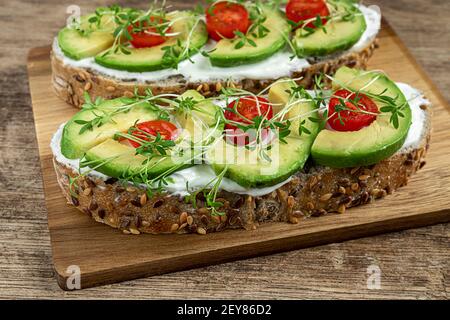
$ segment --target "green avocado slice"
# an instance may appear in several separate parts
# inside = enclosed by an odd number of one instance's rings
[[[328,0],[329,5],[336,9],[337,14],[346,15],[352,15],[352,19],[344,20],[329,21],[325,26],[325,30],[317,30],[311,34],[305,29],[297,29],[293,38],[293,44],[295,48],[297,56],[301,57],[322,56],[349,49],[360,39],[367,27],[363,13],[351,2],[347,0]]]
[[[104,15],[99,25],[95,24],[91,24],[87,21],[95,15],[87,15],[80,18],[80,27],[89,31],[85,33],[80,32],[74,28],[70,27],[66,27],[60,30],[58,34],[58,44],[61,50],[66,56],[75,60],[80,60],[85,58],[92,57],[110,47],[111,47],[114,41],[113,33],[115,26],[114,20],[113,20],[111,15]],[[100,8],[96,10],[107,10],[107,8]]]
[[[361,130],[350,132],[342,132],[325,129],[319,133],[312,147],[311,154],[316,163],[326,166],[341,168],[371,165],[391,156],[401,148],[407,136],[411,123],[411,111],[407,100],[395,83],[382,73],[373,71],[364,71],[342,67],[336,73],[333,85],[334,90],[344,87],[356,92],[362,88],[361,93],[366,93],[386,96],[394,99],[396,107],[401,109],[403,117],[399,116],[397,129],[390,121],[391,113],[381,112],[373,123]],[[377,105],[379,110],[387,104],[377,99],[372,99]]]
[[[100,65],[110,68],[119,70],[123,70],[131,72],[145,72],[166,69],[171,67],[166,60],[164,48],[177,45],[180,40],[182,49],[186,47],[187,53],[184,57],[185,59],[194,54],[207,42],[208,38],[205,23],[194,16],[191,12],[185,11],[175,11],[167,14],[167,19],[174,21],[171,27],[171,32],[177,35],[170,38],[160,45],[148,48],[128,48],[131,54],[126,54],[119,51],[114,53],[106,51],[99,54],[95,57],[95,61]]]
[[[285,139],[286,144],[276,137],[270,142],[271,149],[266,151],[269,158],[270,156],[270,161],[260,157],[257,150],[250,150],[242,146],[233,145],[227,142],[223,139],[218,140],[215,146],[208,151],[207,156],[207,160],[218,175],[221,172],[227,167],[225,176],[233,180],[243,187],[251,188],[254,187],[264,187],[274,185],[285,180],[303,167],[310,154],[311,146],[318,132],[318,123],[309,120],[308,118],[317,117],[317,111],[313,103],[308,101],[295,103],[295,100],[291,100],[291,95],[287,91],[291,88],[297,85],[292,81],[289,82],[281,82],[271,87],[269,94],[269,100],[274,106],[274,112],[281,111],[288,103],[292,105],[285,110],[289,110],[282,120],[293,119],[290,129],[292,131]],[[303,124],[305,128],[309,131],[309,134],[303,133],[299,134],[297,125],[305,120]]]
[[[220,115],[220,107],[216,105],[209,100],[205,99],[197,90],[188,90],[181,95],[181,100],[191,99],[197,102],[191,110],[179,110],[176,115],[176,119],[185,134],[193,144],[198,146],[200,145],[204,146],[209,144],[217,138],[222,136],[224,125]]]
[[[156,177],[160,174],[175,167],[174,172],[193,165],[189,162],[191,155],[187,153],[174,153],[169,157],[155,156],[148,162],[148,158],[141,155],[136,155],[136,149],[112,139],[108,139],[100,144],[88,150],[85,155],[85,159],[90,165],[90,167],[95,167],[95,170],[112,177],[121,178],[135,177],[139,179],[144,178],[151,178]]]
[[[252,35],[247,35],[247,38],[254,42],[257,46],[252,46],[248,41],[240,48],[236,48],[237,43],[241,40],[239,38],[229,39],[223,39],[218,41],[214,49],[209,55],[210,61],[212,65],[220,67],[230,67],[253,63],[266,59],[285,47],[291,27],[286,20],[283,13],[279,10],[266,6],[262,9],[267,19],[261,24],[270,31],[266,36],[259,38]]]

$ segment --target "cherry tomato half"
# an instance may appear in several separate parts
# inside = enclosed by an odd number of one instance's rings
[[[288,19],[296,23],[310,19],[316,18],[318,15],[322,17],[329,16],[330,13],[326,4],[325,0],[290,0],[286,7],[286,15]],[[312,28],[315,27],[312,21],[305,26]],[[322,18],[322,24],[326,24],[327,20]]]
[[[270,120],[273,116],[273,111],[272,107],[267,99],[261,97],[245,96],[233,101],[228,105],[228,109],[231,109],[235,111],[226,110],[224,114],[225,118],[228,120],[245,124],[252,124],[255,117],[262,116]],[[225,129],[228,135],[228,141],[232,142],[239,145],[247,145],[257,137],[251,137],[252,133],[245,132],[233,124],[227,123],[225,125]],[[264,139],[270,133],[270,129],[262,129],[261,138]]]
[[[142,26],[144,27],[144,30],[140,32],[133,32],[133,25],[128,27],[128,31],[133,38],[130,42],[134,48],[144,48],[151,47],[159,45],[163,43],[167,40],[167,36],[161,36],[158,32],[156,24],[161,24],[168,21],[166,21],[159,17],[150,17],[150,24],[146,21],[142,22]],[[169,28],[164,32],[168,33],[171,32],[171,28]],[[137,22],[134,27],[138,27]]]
[[[164,120],[151,120],[153,121],[148,121],[140,123],[135,126],[137,130],[135,129],[131,134],[136,137],[143,140],[148,141],[150,137],[147,135],[156,136],[158,132],[163,140],[175,140],[177,136],[178,131],[176,126],[172,123]],[[129,143],[135,148],[141,147],[141,143],[135,141],[128,138]]]
[[[359,93],[358,95],[347,90],[342,89],[335,92],[329,103],[328,114],[329,118],[327,124],[333,129],[337,131],[357,131],[371,124],[378,117],[374,114],[378,113],[378,107],[370,98],[363,94]],[[337,112],[336,109],[343,107],[339,97],[344,101],[346,109],[351,109],[349,110],[341,110]],[[365,113],[363,112],[371,112],[369,113]]]
[[[210,6],[206,9],[206,22],[207,30],[211,38],[217,41],[221,40],[223,38],[227,38],[231,39],[235,37],[235,31],[239,31],[243,33],[246,33],[251,23],[247,9],[242,5],[225,1],[219,2]]]

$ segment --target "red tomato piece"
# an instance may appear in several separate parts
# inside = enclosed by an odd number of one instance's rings
[[[235,111],[226,110],[224,114],[225,118],[228,120],[245,124],[252,124],[255,117],[262,116],[269,120],[273,118],[273,111],[272,107],[267,99],[261,97],[245,96],[231,102],[228,106],[229,109],[233,109]],[[225,129],[228,135],[228,140],[239,145],[247,145],[257,137],[251,137],[252,133],[245,132],[233,124],[227,123],[225,125]],[[261,138],[263,139],[268,136],[270,129],[262,129]]]
[[[231,39],[235,37],[235,31],[239,31],[243,33],[246,33],[251,23],[247,9],[242,5],[226,1],[219,2],[210,6],[206,9],[206,24],[208,33],[211,38],[217,41],[221,40],[223,38],[227,38]]]
[[[320,17],[327,17],[330,13],[326,4],[325,0],[290,0],[286,7],[286,15],[288,19],[296,23],[307,20],[316,18],[319,14]],[[315,27],[312,21],[305,26],[312,28]],[[326,18],[322,18],[322,24],[326,24],[327,20]]]
[[[130,42],[134,48],[146,48],[155,46],[159,45],[163,43],[167,40],[167,37],[160,35],[157,29],[157,25],[168,21],[166,21],[159,17],[150,17],[151,24],[145,21],[141,23],[144,28],[141,32],[133,32],[133,27],[134,26],[129,25],[128,30],[133,39]],[[171,29],[170,27],[164,32],[170,33]],[[134,27],[139,27],[138,23],[136,23]]]
[[[168,121],[162,120],[151,120],[153,121],[148,121],[140,123],[135,126],[137,128],[131,134],[136,137],[143,140],[148,141],[150,137],[147,135],[155,136],[159,133],[162,139],[167,140],[175,140],[178,134],[177,127],[172,123]],[[131,145],[135,148],[141,147],[141,143],[130,139],[127,139]]]
[[[335,92],[330,100],[328,110],[328,119],[327,124],[333,129],[337,131],[357,131],[371,124],[376,119],[378,111],[378,107],[370,98],[363,94],[359,93],[357,94],[344,89],[342,89]],[[338,110],[342,108],[342,104],[340,99],[342,99],[345,104],[345,110]]]

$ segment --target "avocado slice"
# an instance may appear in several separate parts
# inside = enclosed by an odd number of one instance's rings
[[[141,155],[136,155],[136,149],[112,139],[108,139],[100,144],[88,150],[85,155],[85,159],[92,164],[90,167],[95,167],[95,170],[100,172],[108,176],[119,178],[126,178],[130,176],[140,177],[140,175],[147,178],[155,177],[166,171],[178,166],[174,171],[183,169],[192,165],[189,161],[191,156],[189,153],[177,154],[173,154],[169,157],[154,156],[149,162],[147,158]]]
[[[104,115],[104,112],[109,113],[113,112],[125,104],[125,100],[121,98],[103,101],[96,109],[90,109],[82,110],[75,114],[64,126],[61,143],[61,151],[64,156],[70,159],[76,159],[81,158],[86,151],[106,140],[113,137],[115,133],[119,131],[123,132],[127,130],[138,120],[143,121],[156,120],[158,116],[156,112],[149,108],[149,104],[144,102],[137,105],[127,112],[118,113],[112,117],[111,121],[105,123],[99,127],[95,126],[92,130],[87,130],[82,133],[79,132],[84,125],[79,122],[90,121],[99,116]]]
[[[351,1],[345,0],[328,0],[329,5],[334,8],[340,14],[344,15],[348,13],[353,15],[353,19],[346,21],[341,20],[335,21],[329,21],[325,26],[326,32],[323,30],[317,30],[310,34],[304,29],[297,29],[293,38],[293,45],[296,51],[297,56],[301,57],[322,56],[331,54],[335,52],[349,49],[360,39],[367,27],[364,15]]]
[[[317,112],[313,103],[308,101],[297,103],[293,103],[296,99],[292,100],[291,95],[285,91],[297,85],[292,81],[276,83],[270,90],[268,98],[270,102],[277,105],[282,102],[283,106],[277,111],[288,111],[283,118],[285,120],[299,117],[290,125],[291,133],[285,138],[286,143],[281,142],[276,136],[271,142],[271,149],[267,152],[272,161],[268,161],[258,156],[258,152],[254,150],[249,150],[242,146],[237,146],[230,144],[223,139],[218,140],[216,145],[207,152],[207,159],[216,173],[218,174],[228,167],[225,176],[233,180],[242,186],[249,188],[254,187],[263,187],[273,185],[283,181],[302,168],[309,156],[311,146],[318,132],[318,124],[308,119],[310,117],[317,117]],[[305,120],[304,126],[309,130],[309,134],[299,134],[295,123]],[[285,109],[282,107],[292,102],[292,106]]]
[[[104,54],[108,51],[98,54],[95,58],[96,63],[109,68],[134,72],[139,72],[154,71],[169,68],[163,61],[165,52],[163,48],[176,45],[178,40],[181,41],[181,46],[184,47],[189,38],[189,52],[185,58],[187,58],[191,55],[196,53],[207,41],[208,35],[204,21],[198,21],[196,17],[190,12],[186,11],[175,11],[167,14],[166,18],[175,22],[171,25],[172,33],[180,33],[157,46],[146,48],[128,48],[131,54],[125,54],[121,52]]]
[[[266,59],[285,47],[286,41],[289,37],[289,33],[291,29],[282,12],[276,8],[264,6],[262,10],[267,19],[261,24],[270,31],[266,36],[259,38],[252,35],[247,35],[248,38],[254,42],[257,46],[253,46],[247,42],[243,47],[236,49],[235,47],[240,38],[228,39],[223,39],[218,41],[214,49],[209,55],[210,61],[212,65],[220,67],[230,67],[257,62]]]
[[[111,15],[104,15],[99,25],[89,23],[88,19],[95,15],[91,14],[91,15],[82,16],[80,22],[80,27],[83,29],[87,29],[91,28],[91,31],[83,34],[73,28],[66,27],[60,30],[58,34],[58,44],[63,53],[68,57],[75,60],[79,60],[94,56],[108,48],[113,44],[114,40],[113,33],[115,26],[114,20],[113,20]],[[107,10],[107,8],[100,8],[96,10]]]
[[[205,99],[197,90],[188,90],[181,95],[180,99],[191,99],[197,102],[192,110],[180,110],[176,116],[176,118],[185,135],[186,134],[195,146],[200,144],[205,145],[209,144],[217,138],[222,135],[224,125],[219,115],[220,113],[220,107],[216,105],[209,100]]]
[[[362,93],[382,94],[395,100],[396,107],[401,109],[403,116],[399,118],[397,129],[390,121],[390,113],[381,112],[373,123],[359,131],[347,132],[341,132],[325,129],[319,133],[312,147],[311,154],[316,163],[326,166],[339,168],[371,165],[391,156],[401,148],[407,136],[411,123],[411,111],[408,103],[403,94],[394,82],[382,73],[373,71],[370,72],[342,67],[336,72],[333,84],[334,91],[343,86],[353,91],[357,91],[363,88]],[[386,104],[373,99],[380,110]]]

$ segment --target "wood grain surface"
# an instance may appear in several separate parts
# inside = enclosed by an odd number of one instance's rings
[[[26,76],[25,59],[29,47],[48,44],[50,39],[64,22],[66,6],[74,2],[56,1],[15,1],[2,6],[0,14],[0,47],[0,116],[3,121],[0,127],[0,256],[0,297],[7,298],[33,297],[54,298],[68,297],[73,298],[448,298],[449,282],[449,224],[444,224],[424,228],[308,249],[138,280],[75,292],[62,292],[57,286],[52,272],[50,247],[39,163]],[[449,45],[448,1],[415,1],[376,1],[382,8],[387,18],[405,40],[448,99]],[[366,268],[372,264],[378,265],[382,270],[381,290],[368,290],[366,284]],[[94,1],[79,1],[84,11],[97,5]],[[32,32],[21,32],[16,23],[18,18]],[[449,150],[441,150],[449,155]]]

